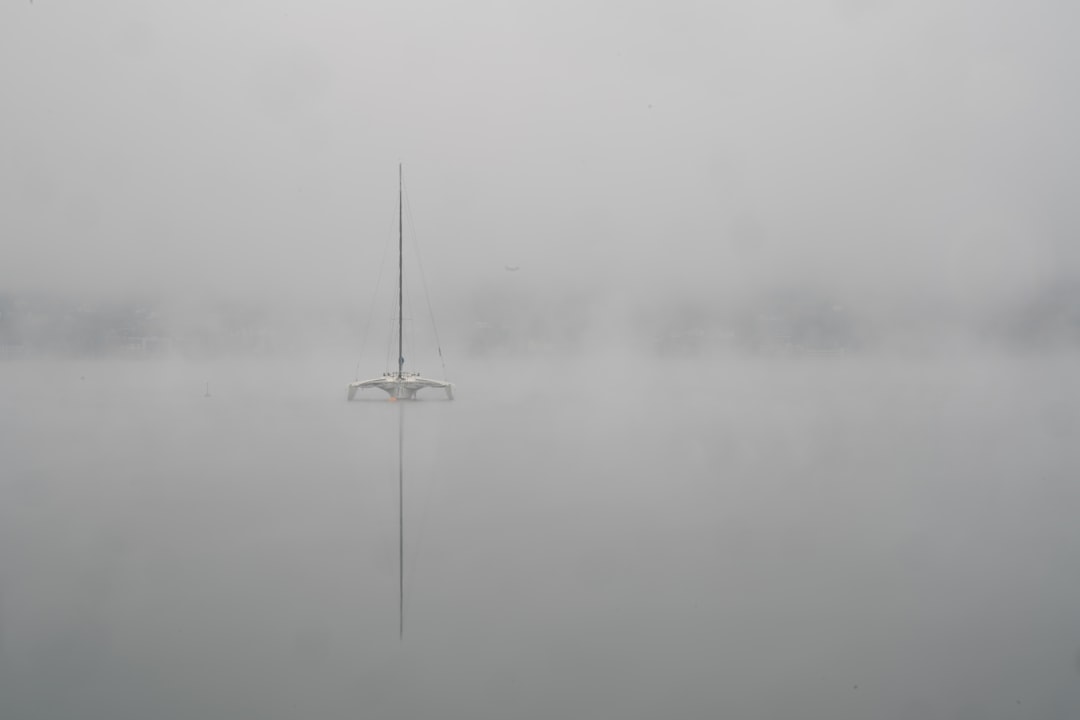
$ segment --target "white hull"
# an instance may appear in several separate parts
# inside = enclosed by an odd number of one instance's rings
[[[453,390],[452,383],[422,377],[417,373],[393,373],[389,372],[378,378],[361,381],[356,381],[348,384],[348,400],[352,401],[355,397],[357,391],[372,388],[376,388],[384,391],[393,399],[416,399],[416,394],[421,390],[426,388],[441,389],[445,391],[448,400],[453,400]]]

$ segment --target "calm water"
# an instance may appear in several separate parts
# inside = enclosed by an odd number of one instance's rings
[[[100,362],[0,363],[0,718],[716,718],[1070,718],[1080,716],[1080,385],[1075,380],[1076,358],[968,355],[944,359],[716,358],[671,366],[614,358],[464,369],[455,402],[343,402],[351,359],[203,362]],[[406,637],[397,637],[397,412],[406,420]]]

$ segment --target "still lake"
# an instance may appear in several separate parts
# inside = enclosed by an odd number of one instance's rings
[[[1035,718],[1080,718],[1080,395],[1075,356],[1022,356],[970,352],[930,357],[715,357],[669,362],[616,357],[469,361],[453,374],[457,399],[392,404],[376,391],[351,404],[343,399],[354,366],[347,356],[205,360],[8,360],[0,363],[0,717],[7,718],[484,718]],[[405,413],[405,639],[398,638],[398,413]]]

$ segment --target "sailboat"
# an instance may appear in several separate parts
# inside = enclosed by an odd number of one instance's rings
[[[415,399],[418,392],[423,389],[440,389],[444,391],[448,400],[453,400],[453,386],[449,382],[422,377],[419,372],[409,372],[404,369],[403,322],[403,174],[399,164],[399,216],[398,220],[399,240],[398,295],[397,320],[398,351],[397,371],[385,371],[382,376],[367,380],[357,380],[347,385],[347,399],[352,402],[359,390],[374,388],[382,390],[388,394],[391,400]]]

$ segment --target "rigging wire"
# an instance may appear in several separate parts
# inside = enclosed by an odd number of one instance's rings
[[[408,215],[412,241],[417,264],[421,277],[425,298],[429,312],[436,343],[436,346],[442,369],[443,378],[447,377],[444,357],[442,351],[433,309],[420,254],[418,246],[416,227],[412,217],[411,209],[407,189],[405,192],[405,204],[406,214]]]
[[[405,280],[403,283],[406,288],[406,294],[401,312],[403,313],[403,345],[404,349],[403,354],[407,357],[414,358],[416,353],[415,338],[415,325],[413,321],[412,302],[408,295],[408,284]],[[414,363],[412,367],[412,372],[420,372]]]

